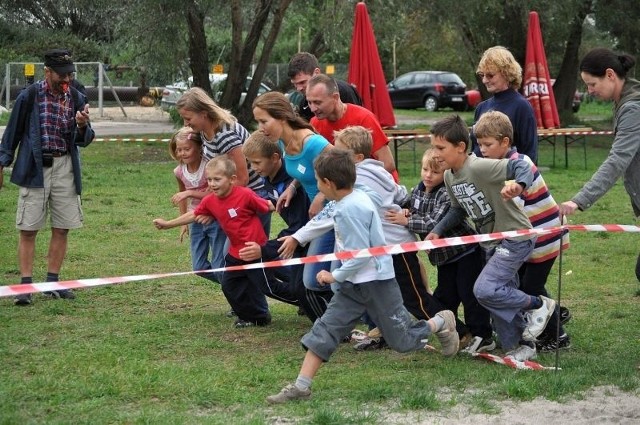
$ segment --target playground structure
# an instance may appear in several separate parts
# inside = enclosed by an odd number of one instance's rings
[[[114,66],[106,65],[101,62],[76,62],[76,79],[85,86],[86,94],[90,103],[97,106],[99,116],[103,118],[105,102],[115,102],[126,118],[125,104],[132,104],[146,106],[154,106],[162,96],[163,87],[148,87],[146,83],[146,70],[142,67],[131,67],[126,65]],[[21,90],[36,81],[44,78],[44,63],[11,62],[6,64],[0,92],[0,99],[4,99],[4,105],[8,110]],[[124,71],[136,71],[139,76],[139,85],[135,86],[131,80],[129,86],[114,86],[106,71],[115,71],[117,77],[121,77]]]

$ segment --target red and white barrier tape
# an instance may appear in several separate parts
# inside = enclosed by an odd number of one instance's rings
[[[502,357],[488,353],[474,353],[473,356],[482,358],[486,359],[495,363],[501,364],[515,369],[524,370],[555,370],[555,367],[547,367],[540,364],[536,362],[528,360],[524,361],[518,361],[512,358],[508,357]],[[559,367],[558,370],[562,370]]]
[[[539,137],[559,136],[572,135],[612,135],[614,131],[558,131],[548,130],[537,133]]]
[[[164,138],[95,138],[94,141],[97,142],[168,142],[172,139]]]
[[[68,289],[74,289],[169,277],[187,275],[206,272],[233,271],[304,264],[358,258],[364,258],[386,254],[397,254],[460,245],[532,235],[541,235],[561,232],[563,229],[579,231],[620,232],[640,232],[640,226],[611,224],[609,225],[571,225],[534,229],[524,229],[512,231],[458,237],[383,246],[366,249],[280,260],[199,271],[179,272],[129,276],[87,279],[0,286],[0,297],[6,297],[29,293]]]
[[[411,135],[391,136],[387,136],[388,140],[392,141],[393,140],[401,140],[405,139],[409,140],[416,139],[430,139],[430,134],[417,134],[415,135]]]

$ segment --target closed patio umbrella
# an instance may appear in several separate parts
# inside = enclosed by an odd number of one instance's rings
[[[356,87],[363,101],[363,106],[373,112],[378,119],[382,127],[393,127],[396,123],[380,59],[373,29],[365,3],[360,1],[356,6],[354,26],[348,72],[348,82]]]
[[[546,129],[560,127],[560,122],[548,68],[540,26],[539,17],[537,12],[531,11],[529,15],[524,76],[524,94],[533,107],[537,122],[537,127]]]

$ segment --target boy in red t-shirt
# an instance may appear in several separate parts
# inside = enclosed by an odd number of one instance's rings
[[[200,216],[211,216],[218,222],[230,241],[229,251],[225,258],[225,267],[248,264],[249,263],[240,259],[239,250],[245,247],[245,242],[255,242],[263,246],[268,240],[258,216],[274,209],[271,203],[259,197],[250,189],[235,185],[237,177],[235,163],[224,154],[210,159],[205,170],[209,190],[213,193],[203,198],[194,211],[188,212],[172,220],[156,219],[152,221],[158,229],[168,229],[201,220]],[[264,326],[272,322],[265,296],[261,290],[261,280],[270,279],[270,272],[266,269],[252,269],[254,270],[227,271],[223,272],[221,282],[223,293],[238,317],[234,327]]]

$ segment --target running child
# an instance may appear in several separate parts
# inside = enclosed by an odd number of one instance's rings
[[[389,345],[397,351],[406,352],[424,349],[426,338],[435,333],[441,343],[443,354],[448,357],[456,354],[459,342],[453,312],[442,311],[428,321],[415,321],[403,305],[399,288],[395,279],[391,255],[344,260],[339,267],[330,272],[322,269],[317,275],[319,285],[331,285],[335,292],[327,309],[301,341],[306,353],[298,377],[294,383],[286,386],[277,394],[267,397],[268,403],[283,403],[293,400],[310,398],[312,381],[318,370],[330,357],[366,311],[381,329]],[[381,221],[373,199],[381,200],[375,193],[369,194],[354,188],[356,177],[356,168],[350,152],[336,148],[319,155],[314,164],[319,189],[328,199],[336,201],[334,218],[337,252],[366,249],[385,244]]]
[[[532,186],[533,178],[530,165],[524,161],[503,159],[499,160],[481,158],[466,154],[470,144],[469,132],[465,123],[457,114],[436,122],[432,128],[432,146],[435,150],[437,159],[444,162],[449,168],[444,175],[444,181],[452,205],[447,214],[427,237],[428,240],[436,239],[469,216],[480,234],[527,229],[531,229],[531,223],[522,208],[514,202],[507,202]],[[519,283],[518,270],[532,253],[536,236],[527,235],[481,243],[485,256],[486,263],[474,286],[474,294],[482,306],[489,310],[500,342],[507,355],[517,361],[529,360],[536,357],[536,347],[534,342],[544,329],[555,308],[555,301],[543,296],[531,296],[518,289]]]
[[[428,256],[431,263],[437,267],[437,286],[433,294],[446,308],[456,313],[462,302],[466,327],[461,329],[458,325],[458,331],[461,336],[461,348],[468,353],[492,351],[496,346],[493,338],[489,312],[481,306],[473,293],[473,286],[483,267],[481,251],[477,244],[467,244],[429,250]],[[412,192],[408,209],[394,212],[390,211],[386,214],[388,221],[405,226],[423,238],[427,236],[447,213],[450,209],[451,203],[444,184],[444,174],[446,166],[437,160],[435,150],[431,148],[425,151],[422,158],[421,181]],[[465,220],[442,235],[444,238],[471,235],[476,233]],[[469,331],[468,338],[463,337],[465,330]],[[463,345],[463,339],[468,340]]]
[[[483,157],[497,159],[507,158],[524,160],[531,165],[534,177],[532,186],[514,200],[523,206],[533,228],[552,227],[561,225],[559,209],[542,176],[534,163],[527,155],[518,153],[512,143],[513,137],[512,125],[507,115],[498,111],[493,111],[483,114],[475,125],[474,129],[479,147]],[[563,237],[561,233],[550,234],[538,236],[532,254],[519,269],[520,289],[529,295],[550,297],[545,286],[554,263],[560,252],[561,237],[563,240],[563,249],[568,249],[569,243],[569,234]],[[559,311],[557,307],[547,326],[536,342],[538,351],[555,351],[556,347],[561,348],[570,348],[570,340],[561,323],[557,339],[556,334],[558,327]]]
[[[230,243],[229,250],[225,257],[225,267],[244,265],[249,263],[240,259],[239,250],[244,247],[245,242],[254,241],[261,245],[266,244],[267,238],[259,217],[274,209],[271,203],[255,194],[252,190],[235,184],[237,179],[235,163],[224,154],[213,158],[206,165],[205,172],[209,188],[212,193],[203,198],[201,202],[195,209],[171,220],[157,219],[152,221],[158,229],[167,229],[192,223],[202,216],[212,216],[228,236]],[[271,317],[266,299],[261,289],[264,280],[270,279],[268,268],[222,272],[221,284],[224,295],[238,317],[234,326],[238,328],[269,325]]]

